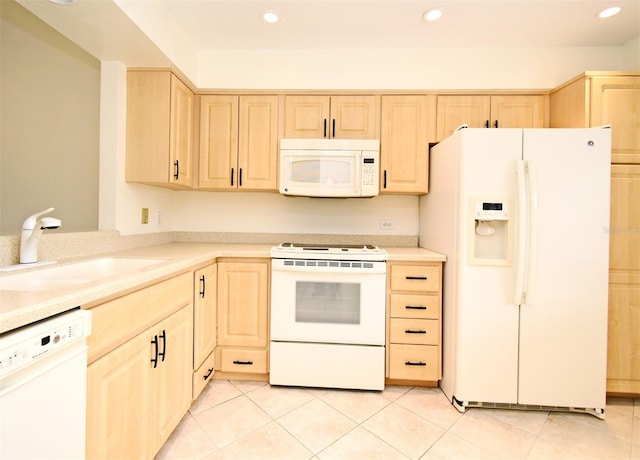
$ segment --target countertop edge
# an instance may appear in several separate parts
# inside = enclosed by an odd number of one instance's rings
[[[226,257],[241,258],[270,258],[269,251],[273,245],[255,244],[193,243],[173,242],[165,244],[125,250],[101,255],[79,258],[74,261],[94,259],[102,257],[142,257],[164,259],[158,264],[128,272],[103,280],[64,289],[40,291],[0,291],[0,335],[23,326],[75,308],[98,303],[103,299],[108,300],[136,289],[184,272],[196,269],[204,264]],[[390,261],[409,261],[442,262],[446,261],[446,256],[423,248],[383,248],[388,251]]]

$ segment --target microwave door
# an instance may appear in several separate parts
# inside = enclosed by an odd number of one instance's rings
[[[356,184],[360,180],[358,172],[359,161],[353,154],[341,155],[331,152],[331,154],[297,155],[285,156],[283,162],[286,168],[284,171],[287,181],[281,188],[281,193],[293,195],[329,197],[358,196],[360,191]]]

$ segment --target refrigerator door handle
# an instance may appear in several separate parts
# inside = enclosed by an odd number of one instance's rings
[[[523,292],[523,299],[522,303],[531,303],[533,290],[534,277],[537,258],[538,246],[537,232],[538,224],[537,220],[538,216],[537,189],[537,185],[535,165],[530,162],[526,162],[525,171],[527,180],[528,210],[528,228],[527,232],[528,236],[526,259],[527,263],[525,274]]]
[[[518,214],[517,228],[518,226],[517,239],[517,249],[516,272],[514,295],[514,305],[520,305],[523,301],[524,296],[526,251],[528,222],[527,202],[528,204],[526,177],[526,162],[523,160],[517,160],[516,165]]]

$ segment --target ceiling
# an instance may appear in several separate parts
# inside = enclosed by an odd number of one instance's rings
[[[180,27],[190,35],[199,49],[321,49],[386,48],[413,48],[439,46],[619,46],[640,35],[640,1],[596,0],[504,0],[496,1],[474,0],[223,0],[157,0],[145,3],[149,13],[162,6]],[[605,20],[596,18],[597,12],[614,3],[624,8],[621,13]],[[426,23],[422,19],[422,14],[433,6],[442,9],[443,15],[438,21]],[[282,20],[274,24],[265,23],[261,17],[266,10],[279,13]]]
[[[620,46],[640,35],[640,0],[366,0],[75,0],[71,5],[59,5],[46,0],[16,0],[22,5],[102,61],[117,60],[128,66],[164,66],[170,64],[166,55],[187,54],[193,56],[204,50],[346,49],[511,46],[558,47]],[[613,4],[622,6],[622,13],[607,19],[597,19],[596,15],[600,10]],[[435,22],[423,22],[422,15],[425,11],[436,6],[443,10],[443,17]],[[265,11],[276,11],[282,19],[274,24],[265,23],[261,17]]]

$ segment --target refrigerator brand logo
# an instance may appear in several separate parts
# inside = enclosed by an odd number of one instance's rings
[[[607,234],[614,234],[635,233],[640,233],[640,227],[603,227],[603,232]]]

